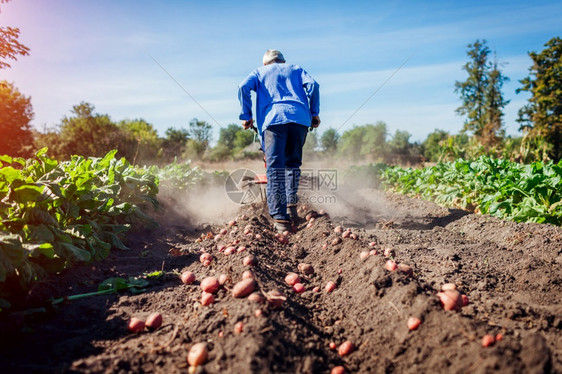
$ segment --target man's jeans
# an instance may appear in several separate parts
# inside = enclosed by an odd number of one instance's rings
[[[308,127],[293,123],[269,126],[263,133],[264,149],[266,161],[267,187],[266,189],[268,206],[270,215],[275,219],[289,219],[287,212],[287,205],[297,204],[297,193],[300,176],[300,167],[302,163],[302,149],[306,139]]]

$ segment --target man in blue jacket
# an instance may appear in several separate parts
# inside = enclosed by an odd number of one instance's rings
[[[278,232],[291,231],[291,222],[298,220],[297,209],[297,193],[300,176],[300,167],[302,163],[302,150],[309,127],[316,128],[320,124],[319,111],[319,84],[303,69],[297,65],[287,64],[282,54],[277,50],[267,50],[263,58],[263,66],[256,69],[239,85],[238,95],[241,107],[240,119],[245,130],[253,127],[251,90],[256,92],[256,116],[257,128],[261,138],[266,160],[267,187],[266,187],[269,212],[274,221]]]

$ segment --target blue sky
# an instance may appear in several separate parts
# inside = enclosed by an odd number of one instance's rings
[[[237,86],[252,69],[260,65],[264,50],[271,48],[282,50],[288,62],[302,65],[321,85],[321,127],[339,129],[340,133],[357,125],[384,121],[392,134],[397,129],[409,131],[413,140],[422,140],[436,128],[458,133],[464,120],[453,112],[459,105],[458,95],[454,93],[454,83],[467,77],[462,67],[467,61],[467,45],[478,39],[485,39],[500,61],[506,63],[502,72],[512,80],[504,86],[504,95],[512,101],[506,108],[505,127],[508,134],[517,135],[517,110],[526,103],[527,94],[514,94],[532,63],[527,52],[542,50],[549,39],[562,34],[562,6],[559,1],[332,1],[233,1],[53,0],[13,0],[1,6],[0,25],[21,28],[20,41],[30,48],[30,56],[22,57],[7,70],[0,71],[0,78],[13,82],[25,95],[31,96],[35,114],[33,125],[40,129],[58,124],[63,116],[70,115],[71,107],[83,101],[91,102],[99,113],[109,114],[113,120],[142,118],[154,125],[161,136],[168,127],[186,126],[193,117],[214,125],[216,141],[219,127],[238,122]],[[157,60],[211,115],[202,110],[149,56]],[[395,72],[394,76],[352,117],[357,108]],[[395,71],[406,60],[404,67]]]

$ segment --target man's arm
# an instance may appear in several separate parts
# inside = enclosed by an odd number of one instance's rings
[[[239,86],[238,93],[238,98],[240,103],[241,109],[239,119],[243,121],[243,125],[245,129],[250,128],[253,123],[252,114],[252,108],[251,91],[256,89],[256,78],[255,73],[251,73]]]
[[[321,122],[319,116],[320,105],[319,94],[319,85],[306,71],[302,70],[302,76],[303,86],[307,95],[309,100],[309,104],[312,117],[312,122],[311,126],[314,128],[317,128]]]

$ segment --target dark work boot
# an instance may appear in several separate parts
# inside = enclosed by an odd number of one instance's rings
[[[287,206],[287,213],[291,222],[293,225],[297,225],[299,222],[299,218],[297,209],[297,205],[291,205]]]

